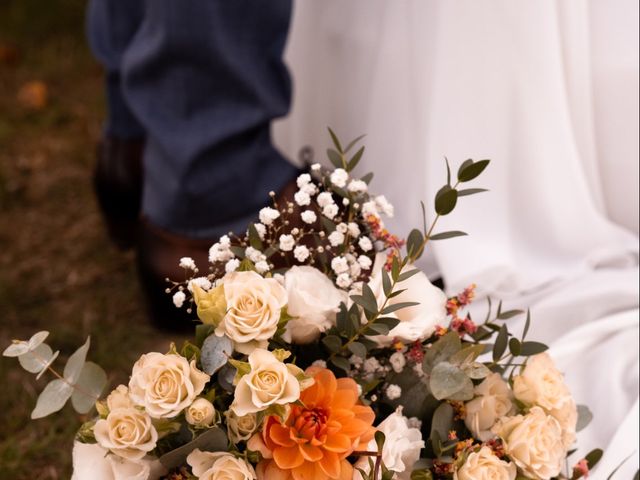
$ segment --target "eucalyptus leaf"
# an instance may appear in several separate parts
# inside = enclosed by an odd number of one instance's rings
[[[423,234],[417,229],[412,229],[407,238],[406,249],[407,247],[407,254],[411,257],[415,259],[419,258],[422,253],[423,248],[424,240]]]
[[[449,231],[431,235],[429,238],[430,240],[435,241],[453,238],[468,235],[467,233],[460,231]]]
[[[376,325],[377,324],[383,324],[385,325],[391,330],[397,326],[400,322],[400,320],[394,317],[380,317],[375,320]]]
[[[435,200],[435,209],[436,213],[443,216],[449,214],[455,208],[457,201],[458,196],[457,191],[448,185],[445,185],[437,192]]]
[[[584,405],[577,405],[577,409],[578,417],[576,427],[576,431],[578,432],[582,430],[588,426],[593,419],[593,415],[588,406]]]
[[[47,331],[40,331],[33,335],[28,342],[29,351],[34,349],[42,343],[43,343],[45,339],[49,336],[49,332]]]
[[[465,374],[470,378],[476,380],[485,378],[492,373],[483,363],[475,362],[469,365],[461,367]]]
[[[489,164],[490,160],[480,160],[469,164],[463,164],[459,170],[458,175],[458,180],[461,182],[467,182],[472,180],[479,176]]]
[[[392,288],[393,288],[391,280],[388,273],[386,269],[382,269],[381,272],[382,277],[383,293],[388,297],[392,292]]]
[[[388,335],[390,330],[388,326],[383,323],[371,323],[367,328],[365,334],[369,336],[384,335]]]
[[[458,190],[458,197],[467,196],[471,195],[488,191],[487,189],[481,188],[471,188],[469,189],[464,189]]]
[[[398,277],[398,281],[399,283],[404,281],[421,272],[422,271],[416,268],[414,268],[410,270],[404,270],[400,273]]]
[[[205,340],[202,347],[200,359],[203,371],[208,374],[212,375],[226,364],[233,353],[233,342],[226,336],[219,336],[214,333],[208,336]]]
[[[235,389],[233,382],[236,375],[237,371],[235,367],[229,363],[226,363],[218,372],[217,376],[218,382],[223,389],[229,393],[233,393]]]
[[[517,338],[513,337],[509,340],[509,345],[508,343],[510,353],[514,356],[519,356],[521,353],[521,343]]]
[[[197,449],[204,451],[214,452],[227,451],[228,440],[224,431],[216,426],[207,430],[190,442],[163,455],[159,459],[160,463],[167,469],[172,469],[185,464],[187,456],[194,450]]]
[[[31,418],[34,419],[42,418],[47,416],[62,409],[73,393],[73,387],[64,381],[59,379],[55,379],[48,384],[39,396],[35,408],[31,414]]]
[[[343,168],[342,159],[341,155],[335,150],[333,149],[327,149],[327,155],[330,161],[336,169],[337,168]]]
[[[88,337],[84,344],[73,353],[69,358],[65,366],[63,375],[71,384],[75,384],[79,377],[85,362],[87,353],[90,346],[90,337]]]
[[[330,127],[327,127],[331,138],[336,148],[339,152],[343,152],[345,150],[343,150],[340,142],[337,136]]]
[[[441,362],[450,360],[449,359],[454,355],[461,350],[461,341],[457,332],[449,332],[436,341],[426,352],[423,362],[423,371],[429,375],[434,367]]]
[[[538,354],[548,350],[548,346],[542,343],[538,342],[531,341],[527,341],[522,343],[520,355],[525,356],[530,356]]]
[[[347,171],[350,172],[355,169],[355,168],[358,164],[364,152],[365,148],[363,145],[353,156],[349,161],[347,165]]]
[[[374,176],[373,172],[370,172],[368,173],[362,177],[361,176],[361,180],[365,182],[368,186],[369,185]]]
[[[7,347],[3,352],[3,356],[8,357],[17,357],[26,353],[29,352],[29,347],[28,342],[21,341],[17,341]]]
[[[418,302],[400,302],[389,305],[387,305],[381,312],[382,315],[387,315],[396,311],[406,308],[418,305],[421,304]]]
[[[248,235],[250,246],[256,249],[261,251],[263,247],[262,241],[254,223],[250,223],[248,229]]]
[[[322,343],[327,347],[329,351],[333,353],[339,351],[342,345],[342,341],[338,336],[334,335],[327,335],[322,339]]]
[[[102,393],[107,383],[107,376],[104,370],[99,366],[92,362],[86,362],[83,367],[75,386],[79,387],[73,391],[71,398],[72,405],[76,411],[81,414],[86,414],[91,410]]]
[[[352,343],[348,345],[348,349],[356,356],[361,358],[364,359],[366,358],[367,350],[365,346],[361,343],[357,342],[352,342]]]
[[[40,378],[47,370],[55,360],[58,356],[60,352],[56,351],[55,353],[48,358],[46,362],[43,366],[42,368],[36,376],[36,380],[39,380]]]
[[[334,357],[332,358],[331,359],[331,363],[338,368],[344,370],[345,372],[350,370],[350,364],[348,360],[342,357]]]
[[[508,310],[510,311],[501,312],[497,317],[497,319],[504,320],[506,320],[524,313],[524,311],[522,310]]]
[[[455,412],[453,408],[450,404],[443,402],[435,409],[432,419],[430,437],[432,444],[439,443],[440,439],[448,437],[448,434],[453,428]]]
[[[478,344],[475,344],[466,346],[450,357],[449,362],[457,366],[465,364],[470,364],[476,360],[484,351],[484,345]]]
[[[594,468],[597,463],[599,462],[603,455],[603,450],[598,448],[597,448],[589,452],[585,457],[586,461],[587,459],[588,466],[590,470]]]
[[[35,349],[31,350],[24,354],[19,356],[18,359],[21,366],[27,371],[35,374],[41,372],[45,367],[54,354],[50,346],[44,343],[40,343]]]
[[[344,153],[348,153],[356,144],[366,136],[366,134],[364,134],[359,136],[350,142],[349,143],[345,148],[344,151]]]
[[[429,382],[429,387],[434,397],[439,400],[454,398],[459,393],[468,390],[469,383],[471,386],[471,398],[473,395],[473,384],[466,374],[458,367],[448,362],[441,362],[433,368]]]
[[[493,359],[495,363],[500,360],[506,350],[508,343],[508,330],[504,324],[500,329],[494,345],[493,354]]]

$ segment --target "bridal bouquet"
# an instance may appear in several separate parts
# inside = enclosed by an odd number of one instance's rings
[[[590,415],[585,407],[578,407],[543,344],[528,339],[529,313],[489,304],[483,321],[472,319],[466,308],[474,299],[474,285],[449,298],[414,265],[429,242],[465,235],[458,231],[436,232],[437,219],[452,212],[460,198],[485,191],[465,186],[487,168],[488,160],[462,162],[454,178],[447,162],[447,181],[434,198],[435,221],[409,233],[405,241],[386,230],[383,219],[395,211],[385,197],[369,194],[370,174],[358,179],[352,172],[364,154],[363,146],[353,153],[359,138],[344,147],[331,131],[334,146],[327,151],[334,168],[326,171],[316,164],[297,178],[297,192],[291,200],[272,200],[243,236],[224,235],[211,248],[206,270],[187,257],[178,260],[186,274],[184,282],[171,282],[167,291],[177,307],[185,309],[199,320],[193,340],[163,352],[144,353],[133,366],[128,385],[120,385],[101,398],[107,377],[101,368],[86,359],[90,340],[69,358],[61,374],[52,365],[57,355],[44,341],[48,332],[39,332],[27,341],[15,341],[3,353],[17,358],[26,370],[40,375],[49,370],[55,377],[40,394],[32,418],[39,418],[60,410],[69,400],[79,413],[95,412],[78,430],[74,450],[74,480],[128,479],[279,480],[577,479],[587,475],[602,453],[596,449],[570,469],[566,466],[579,428]],[[517,315],[527,315],[524,329],[518,336],[509,331],[507,321]]]

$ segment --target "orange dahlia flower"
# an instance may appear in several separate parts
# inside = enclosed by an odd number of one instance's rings
[[[375,417],[373,410],[369,407],[360,404],[357,385],[354,380],[347,378],[336,379],[333,373],[328,369],[312,368],[306,372],[316,380],[313,385],[302,392],[300,400],[304,406],[292,405],[284,421],[272,415],[265,420],[262,431],[253,436],[248,445],[251,450],[260,451],[265,459],[257,466],[258,480],[351,480],[353,476],[353,467],[346,459],[355,450],[364,449],[375,433],[375,429],[372,425]]]

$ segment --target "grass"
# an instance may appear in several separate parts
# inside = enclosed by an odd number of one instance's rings
[[[12,338],[27,338],[34,332],[47,329],[52,333],[47,343],[62,352],[56,366],[63,368],[65,358],[91,334],[92,344],[88,358],[104,367],[110,375],[110,386],[126,382],[131,366],[142,352],[166,349],[170,338],[153,331],[147,322],[140,300],[132,253],[121,253],[111,246],[102,225],[91,187],[91,173],[96,142],[99,138],[104,111],[101,69],[90,55],[84,37],[84,0],[50,0],[45,4],[39,0],[6,0],[0,3],[0,48],[5,48],[5,58],[0,57],[0,323],[0,348],[4,349]],[[20,368],[15,360],[0,357],[0,478],[19,480],[69,478],[71,473],[71,449],[74,433],[83,420],[68,407],[47,419],[31,421],[29,416],[39,393],[47,382],[46,375],[38,381]],[[19,90],[30,81],[44,82],[48,93],[48,102],[43,108],[28,108],[19,99]]]

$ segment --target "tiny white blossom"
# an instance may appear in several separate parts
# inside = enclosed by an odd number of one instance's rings
[[[346,186],[348,179],[348,174],[343,168],[338,168],[331,173],[330,178],[331,183],[337,187],[342,188]]]
[[[179,291],[174,294],[172,299],[174,304],[177,308],[181,308],[183,305],[186,298],[186,296],[184,292],[183,291]]]
[[[297,205],[302,206],[306,206],[310,204],[311,200],[309,194],[304,191],[300,190],[294,194],[294,199]]]
[[[273,208],[269,207],[265,207],[260,210],[259,214],[259,218],[262,223],[268,226],[272,224],[274,220],[280,216],[280,212]]]
[[[311,169],[315,171],[320,170],[321,168],[321,164],[319,163],[315,163],[311,165]]]
[[[261,274],[266,272],[270,270],[269,264],[265,261],[263,260],[256,263],[255,266],[256,271]]]
[[[362,255],[357,258],[358,263],[362,269],[363,270],[368,270],[371,268],[372,264],[372,260],[368,257],[366,255]]]
[[[302,221],[308,224],[311,224],[315,222],[317,218],[315,213],[311,210],[306,210],[302,212],[301,213],[301,217]]]
[[[366,252],[370,251],[373,247],[373,245],[369,237],[365,236],[361,237],[358,243],[358,244],[363,251]]]
[[[351,221],[348,225],[348,232],[351,237],[355,238],[359,237],[361,232],[359,227],[357,223]]]
[[[373,396],[372,394],[370,398],[372,402],[377,402],[378,398],[377,395],[374,394]]]
[[[406,363],[405,355],[401,352],[395,352],[390,356],[389,360],[391,365],[393,369],[396,373],[400,373],[403,369]]]
[[[367,183],[361,180],[354,180],[356,179],[349,181],[348,187],[347,187],[350,192],[355,193],[363,193],[367,191],[368,189]]]
[[[273,278],[280,284],[284,286],[284,275],[280,274],[281,273],[277,273],[273,275]]]
[[[324,208],[325,206],[333,204],[334,202],[332,195],[330,192],[321,192],[317,197],[316,201],[321,208]]]
[[[351,277],[355,279],[356,278],[360,276],[361,272],[361,268],[358,262],[350,262],[350,273]]]
[[[187,288],[191,292],[193,292],[193,284],[197,285],[204,290],[209,290],[212,286],[212,284],[210,280],[206,277],[197,277],[190,280]]]
[[[316,367],[325,368],[327,367],[326,361],[319,359],[317,360],[315,360],[311,365]]]
[[[366,374],[367,373],[373,373],[381,369],[381,366],[378,360],[374,357],[369,357],[364,361],[363,368]]]
[[[420,377],[423,377],[425,374],[423,370],[423,367],[422,362],[417,362],[413,367],[414,372]]]
[[[375,198],[375,202],[379,211],[383,212],[386,216],[390,217],[394,217],[394,208],[392,204],[388,201],[384,195],[380,195]]]
[[[323,207],[323,215],[330,219],[333,219],[337,214],[339,210],[337,205],[333,204],[330,204]]]
[[[260,223],[254,223],[254,226],[257,232],[260,239],[263,240],[264,240],[266,233],[266,227],[264,224]]]
[[[181,257],[179,261],[179,266],[182,268],[194,270],[196,269],[196,265],[194,260],[190,257]]]
[[[303,262],[309,257],[310,253],[307,247],[303,245],[296,246],[293,252],[294,256],[299,262]]]
[[[218,262],[225,262],[230,259],[234,257],[234,255],[229,248],[229,246],[222,245],[221,243],[216,243],[211,246],[209,253],[209,262],[213,263]]]
[[[298,187],[298,188],[302,188],[305,185],[309,184],[311,181],[311,176],[307,173],[303,173],[297,177],[296,183]]]
[[[400,398],[402,392],[401,387],[397,386],[399,385],[392,384],[387,387],[387,388],[385,392],[386,396],[391,400],[394,400]]]
[[[411,417],[407,419],[407,423],[410,429],[411,428],[415,428],[419,430],[420,430],[422,426],[422,422],[419,418],[415,417]]]
[[[300,191],[307,193],[310,197],[316,194],[318,190],[315,184],[313,183],[309,183],[300,187]]]
[[[379,214],[377,205],[375,201],[366,201],[362,206],[362,214],[365,218],[369,216],[379,217]]]
[[[328,239],[331,245],[335,247],[341,245],[344,241],[345,238],[343,233],[342,233],[337,230],[333,231],[328,237]]]
[[[341,256],[337,256],[339,257],[334,257],[331,262],[331,266],[333,271],[337,274],[340,274],[348,271],[349,267],[347,259]]]
[[[356,367],[358,367],[362,365],[363,363],[363,359],[360,357],[355,355],[351,355],[351,356],[348,360],[350,364]]]
[[[282,234],[279,238],[279,246],[280,250],[285,251],[292,251],[295,245],[295,240],[293,236],[288,234]]]
[[[363,389],[361,385],[359,384],[357,384],[358,394],[359,397],[361,397],[363,393]]]
[[[255,263],[266,260],[266,258],[264,254],[258,250],[252,247],[247,247],[245,250],[245,256],[251,261],[255,264]]]
[[[352,279],[348,273],[342,273],[337,276],[336,280],[336,284],[341,288],[347,289],[352,283]]]
[[[336,226],[336,230],[341,233],[344,234],[346,234],[348,229],[347,224],[346,224],[343,222],[342,222],[337,225]]]
[[[231,241],[228,235],[224,235],[220,237],[219,240],[220,245],[226,248],[230,247],[231,243]]]
[[[344,206],[348,206],[350,204],[350,200],[347,198],[343,198],[342,203]]]
[[[230,259],[225,265],[225,271],[226,273],[230,273],[235,271],[239,268],[240,264],[240,263],[239,259]]]

